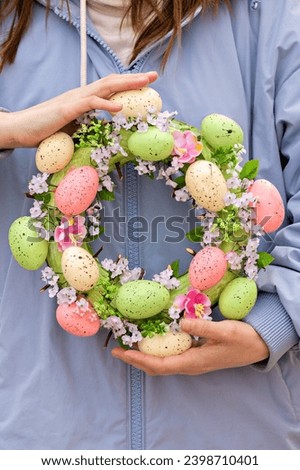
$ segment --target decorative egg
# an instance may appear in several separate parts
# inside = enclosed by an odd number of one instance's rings
[[[36,165],[39,171],[48,173],[50,174],[55,173],[63,169],[70,161],[72,157],[74,150],[74,144],[72,139],[69,135],[65,133],[60,131],[50,136],[41,142],[37,149],[36,156]]]
[[[162,285],[156,282],[148,280],[139,280],[128,282],[122,285],[117,294],[116,299],[116,307],[123,316],[130,319],[142,319],[154,316],[162,311],[168,303],[170,296],[169,291]]]
[[[98,316],[90,304],[88,306],[86,310],[80,307],[75,303],[69,304],[63,304],[59,305],[56,311],[56,317],[57,321],[62,328],[69,333],[76,336],[86,337],[95,335],[99,331],[101,323]]]
[[[248,190],[258,199],[255,207],[256,221],[257,224],[262,226],[265,232],[268,233],[275,231],[282,225],[285,214],[284,204],[280,194],[276,187],[270,182],[263,179],[259,179],[254,182]]]
[[[210,145],[214,148],[223,148],[230,147],[236,144],[242,144],[244,136],[240,125],[230,118],[221,114],[214,113],[207,116],[202,120],[201,127],[201,137]]]
[[[224,289],[221,293],[219,299],[219,308],[223,316],[228,319],[232,319],[239,320],[245,317],[250,311],[254,305],[256,301],[257,297],[257,288],[256,284],[254,280],[242,277],[238,277],[230,282]]]
[[[207,246],[195,255],[189,267],[189,276],[190,282],[193,288],[201,290],[209,289],[217,284],[223,277],[227,269],[227,263],[224,252],[217,247],[213,247]]]
[[[10,249],[15,259],[21,267],[27,270],[37,270],[43,265],[46,259],[48,251],[48,241],[47,241],[39,236],[36,229],[33,225],[33,220],[28,215],[15,220],[10,227],[8,237]]]
[[[81,166],[83,167],[76,168],[70,171],[59,184],[55,192],[55,202],[58,208],[64,215],[68,216],[77,215],[86,210],[91,204],[95,198],[97,193],[99,184],[97,171],[92,166]]]
[[[130,90],[119,92],[113,95],[110,100],[118,103],[123,105],[122,110],[115,114],[121,114],[128,118],[133,118],[138,117],[145,118],[149,112],[149,110],[156,113],[160,112],[162,108],[162,101],[160,96],[157,91],[150,87],[145,87],[135,90]]]
[[[192,346],[192,339],[190,335],[184,332],[173,332],[169,331],[163,335],[157,334],[151,337],[146,337],[141,340],[138,344],[138,349],[143,353],[155,356],[161,357],[165,357],[173,355],[177,355],[182,353],[187,350]]]
[[[63,253],[61,263],[63,274],[69,285],[79,291],[85,292],[88,291],[94,287],[99,278],[99,268],[97,262],[90,253],[83,248],[75,246],[66,249]]]
[[[174,139],[172,135],[168,132],[164,132],[155,127],[149,127],[146,132],[142,132],[136,131],[129,137],[128,142],[128,147],[130,151],[134,156],[138,157],[143,160],[150,161],[160,161],[165,159],[169,157],[173,149],[174,145]]]
[[[211,162],[204,160],[198,160],[190,165],[186,173],[185,181],[188,191],[195,200],[198,205],[208,210],[215,212],[219,211],[224,208],[224,197],[228,191],[225,179],[217,165]]]

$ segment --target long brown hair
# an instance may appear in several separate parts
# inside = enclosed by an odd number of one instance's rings
[[[165,65],[175,42],[181,38],[181,22],[183,18],[191,18],[200,5],[204,11],[211,9],[216,12],[221,3],[225,4],[229,7],[232,0],[162,0],[132,0],[126,14],[131,14],[132,24],[137,36],[132,56],[132,60],[148,45],[158,40],[172,30],[172,33],[167,48],[163,57],[162,65]],[[10,29],[6,37],[1,45],[0,58],[0,72],[6,64],[13,64],[18,47],[23,35],[29,26],[32,16],[34,0],[0,0],[0,25],[7,16],[12,14],[12,21]],[[155,13],[153,20],[147,25],[143,27],[143,15],[144,7],[151,7]],[[47,0],[47,6],[46,11],[49,12],[50,0]],[[69,0],[64,0],[67,4]]]

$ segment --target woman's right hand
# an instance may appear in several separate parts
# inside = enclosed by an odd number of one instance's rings
[[[114,102],[109,101],[110,97],[117,92],[136,89],[146,86],[156,80],[158,76],[156,72],[150,72],[146,73],[121,75],[113,74],[82,87],[76,88],[66,92],[54,98],[37,105],[24,110],[10,113],[0,112],[0,148],[6,149],[20,147],[37,147],[40,142],[52,134],[66,127],[77,118],[86,112],[93,110],[105,110],[109,112],[119,112],[123,107]]]

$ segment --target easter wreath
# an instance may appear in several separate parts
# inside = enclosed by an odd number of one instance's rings
[[[270,182],[261,179],[255,180],[258,170],[258,160],[251,160],[241,166],[244,152],[242,128],[227,116],[213,114],[205,117],[198,129],[176,119],[176,113],[162,112],[161,98],[155,90],[148,88],[116,94],[111,98],[123,104],[122,112],[115,115],[108,121],[89,116],[72,138],[60,131],[41,142],[36,152],[36,166],[40,172],[29,181],[27,196],[35,199],[29,215],[14,220],[9,231],[9,242],[12,253],[18,263],[27,270],[42,269],[43,290],[47,290],[50,297],[56,297],[57,303],[56,318],[61,327],[73,335],[88,336],[96,334],[101,326],[109,330],[124,348],[137,343],[140,351],[161,356],[180,353],[192,346],[192,337],[179,329],[181,317],[211,319],[211,307],[218,304],[223,317],[231,319],[241,319],[247,315],[256,302],[257,294],[256,278],[260,268],[264,268],[274,260],[270,254],[258,250],[260,237],[266,232],[273,232],[279,228],[284,218],[284,208],[279,192]],[[200,223],[186,235],[189,240],[200,243],[201,250],[193,256],[188,272],[180,275],[177,260],[150,280],[145,279],[142,268],[129,269],[127,259],[120,256],[115,260],[105,258],[100,262],[92,250],[90,242],[101,235],[101,201],[114,199],[114,185],[109,174],[114,170],[121,171],[121,166],[133,161],[138,174],[164,180],[172,189],[172,195],[178,202],[192,200]]]

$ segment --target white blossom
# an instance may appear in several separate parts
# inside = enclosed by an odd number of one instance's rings
[[[155,274],[152,279],[153,281],[158,283],[164,286],[168,289],[170,290],[178,288],[180,284],[180,282],[177,278],[173,276],[173,271],[171,268],[167,268],[167,269],[163,271],[158,274]]]
[[[137,158],[138,165],[135,166],[135,170],[139,172],[137,173],[140,175],[150,174],[156,171],[156,166],[150,161],[146,161],[138,159]]]
[[[30,195],[39,194],[41,194],[48,191],[48,187],[47,180],[49,176],[49,174],[45,173],[38,173],[37,175],[33,175],[28,185],[28,187]]]
[[[60,290],[57,295],[57,302],[59,305],[64,304],[71,304],[75,302],[77,297],[76,296],[76,291],[74,288],[70,287],[67,287]]]
[[[181,189],[175,190],[174,193],[175,200],[179,202],[184,202],[188,201],[191,197],[188,191],[187,190],[186,186]]]
[[[47,212],[43,212],[42,209],[43,202],[41,201],[37,201],[35,200],[33,204],[33,207],[29,210],[31,217],[37,219],[37,218],[40,219],[44,218],[47,214]]]
[[[125,283],[137,280],[139,280],[141,275],[142,269],[140,268],[135,268],[131,270],[127,270],[129,269],[124,270],[120,277],[120,282],[121,284],[125,284]]]

